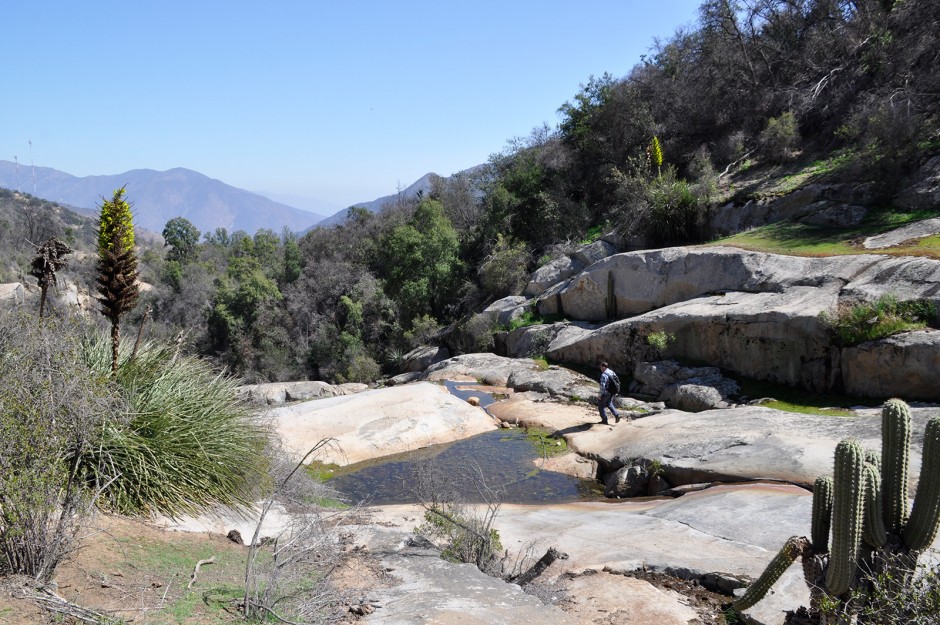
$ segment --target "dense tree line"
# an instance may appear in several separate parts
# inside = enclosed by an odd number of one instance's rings
[[[723,189],[727,199],[726,175],[747,164],[780,169],[839,154],[842,167],[830,175],[878,182],[887,195],[906,172],[940,149],[940,45],[940,3],[922,0],[705,0],[696,24],[654,44],[650,53],[622,77],[593,76],[559,109],[560,123],[537,128],[470,173],[435,181],[429,194],[399,200],[378,214],[353,206],[342,226],[315,229],[301,236],[288,232],[200,232],[184,218],[170,220],[163,233],[167,247],[141,250],[141,278],[151,286],[127,322],[139,325],[151,309],[150,336],[177,338],[195,352],[211,356],[250,381],[313,379],[367,381],[395,371],[404,353],[449,329],[462,328],[460,349],[487,349],[493,328],[468,325],[469,314],[497,298],[520,292],[530,271],[566,246],[610,229],[657,245],[695,241],[702,215]],[[0,220],[42,240],[46,222],[36,217],[43,210],[70,241],[87,235],[88,226],[73,222],[33,197],[22,210],[0,213]],[[0,229],[0,243],[23,257],[30,250]]]

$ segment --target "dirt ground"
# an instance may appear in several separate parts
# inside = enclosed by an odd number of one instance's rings
[[[62,599],[119,623],[151,625],[223,625],[244,622],[236,609],[243,591],[247,548],[217,534],[168,531],[134,519],[101,515],[83,536],[78,550],[59,567],[50,588]],[[373,557],[351,544],[344,544],[341,562],[331,575],[343,623],[352,623],[375,610],[365,599],[371,589],[395,585],[395,581]],[[34,598],[43,594],[25,579],[0,580],[0,625],[76,624],[83,622],[75,615],[59,614],[39,606],[56,607],[48,594],[42,602]],[[728,599],[703,588],[699,584],[657,574],[638,572],[634,576],[664,591],[685,596],[684,602],[699,615],[690,625],[721,625],[720,605]],[[580,623],[601,624],[619,622],[615,602],[596,603],[575,595],[559,596],[555,603]],[[577,593],[581,582],[596,592],[597,580],[560,580],[560,584]],[[195,583],[187,589],[197,561],[212,559],[213,563],[202,565]],[[554,589],[541,589],[554,594]]]

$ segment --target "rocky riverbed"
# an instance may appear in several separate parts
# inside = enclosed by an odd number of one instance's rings
[[[726,595],[758,576],[789,535],[809,535],[811,494],[806,487],[818,475],[831,474],[833,451],[838,440],[851,437],[874,449],[880,447],[880,421],[877,410],[861,411],[854,417],[798,415],[755,406],[687,413],[637,401],[624,401],[623,410],[634,418],[609,426],[599,424],[596,410],[589,402],[593,381],[561,367],[541,372],[533,361],[477,354],[440,362],[419,375],[425,379],[475,380],[503,386],[510,399],[490,406],[490,414],[446,394],[441,387],[426,381],[292,405],[272,411],[272,420],[288,447],[297,451],[325,436],[335,437],[343,451],[329,457],[339,464],[400,452],[502,426],[541,426],[565,438],[572,453],[552,460],[552,469],[609,481],[626,467],[655,465],[670,487],[664,496],[530,506],[502,504],[495,526],[512,558],[526,552],[539,555],[552,546],[569,557],[555,562],[539,579],[543,593],[556,597],[557,605],[544,604],[512,585],[485,576],[470,565],[449,565],[411,532],[423,521],[423,509],[410,505],[369,507],[370,520],[349,526],[362,553],[372,553],[395,582],[375,589],[367,599],[380,607],[364,619],[376,623],[523,623],[535,619],[547,623],[706,623],[715,616],[715,605],[693,600],[690,588],[707,588]],[[770,595],[747,613],[754,623],[783,624],[785,612],[807,603],[809,595],[798,566],[791,567]],[[250,535],[251,521],[225,516],[177,521],[177,527],[224,532],[240,528],[242,535]],[[917,475],[924,424],[940,407],[915,407],[912,475]],[[275,515],[266,533],[273,532],[281,521]]]

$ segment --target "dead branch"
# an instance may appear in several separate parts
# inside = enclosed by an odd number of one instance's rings
[[[104,613],[82,607],[63,598],[48,588],[40,588],[39,592],[26,594],[26,597],[38,603],[42,608],[54,613],[61,614],[94,625],[110,625],[120,622]]]
[[[196,583],[199,571],[201,566],[211,564],[215,562],[215,557],[214,555],[208,559],[201,560],[197,562],[191,575],[191,578],[186,588],[189,589]]]
[[[750,150],[739,158],[728,165],[722,172],[717,175],[719,179],[727,175],[732,169],[745,160],[753,154],[754,150]]]
[[[543,573],[554,561],[559,559],[563,560],[568,558],[568,553],[560,552],[551,546],[546,552],[530,569],[522,574],[512,581],[520,586],[523,586],[533,581]]]

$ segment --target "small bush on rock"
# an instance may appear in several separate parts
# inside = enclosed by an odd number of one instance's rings
[[[924,300],[915,300],[900,302],[893,296],[886,294],[873,303],[864,303],[840,307],[835,317],[824,312],[820,316],[834,331],[842,345],[848,346],[883,338],[902,332],[922,329],[927,326],[936,324],[937,316],[936,305]]]

